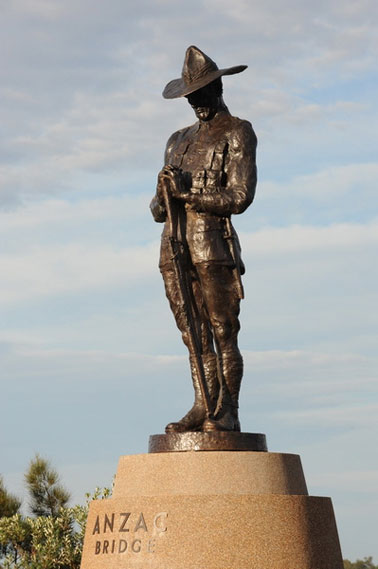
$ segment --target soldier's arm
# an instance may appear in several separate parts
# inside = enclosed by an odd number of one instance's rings
[[[161,181],[162,172],[163,171],[159,172],[157,186],[155,195],[152,200],[150,204],[150,208],[155,221],[158,222],[165,222],[167,215],[161,186],[162,180]],[[170,155],[175,142],[180,132],[175,132],[169,139],[167,143],[165,151],[164,164],[166,165],[170,163]]]
[[[252,203],[255,193],[257,179],[256,158],[256,153],[257,139],[251,125],[248,121],[241,121],[239,128],[235,129],[228,141],[228,146],[224,169],[226,176],[225,185],[218,188],[216,192],[199,194],[189,192],[182,196],[184,200],[191,204],[194,209],[222,216],[226,216],[242,213]]]

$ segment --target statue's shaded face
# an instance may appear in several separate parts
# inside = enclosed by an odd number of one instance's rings
[[[212,119],[216,113],[218,109],[219,103],[219,98],[211,84],[210,84],[186,96],[189,103],[193,109],[197,118],[201,121],[207,121]]]

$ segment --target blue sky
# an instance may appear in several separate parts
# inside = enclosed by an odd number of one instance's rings
[[[186,355],[167,305],[157,265],[161,226],[154,223],[148,209],[167,138],[174,130],[195,121],[185,100],[164,101],[160,93],[167,82],[180,74],[186,46],[197,44],[222,67],[248,63],[245,73],[224,79],[225,100],[234,115],[251,120],[258,137],[259,180],[256,198],[249,210],[235,220],[247,267],[240,342],[246,363],[241,399],[242,430],[266,433],[270,451],[300,453],[311,495],[332,496],[344,557],[354,558],[372,554],[378,563],[377,352],[377,256],[378,234],[377,197],[377,33],[378,6],[375,0],[284,1],[227,0],[144,0],[134,3],[122,0],[14,0],[1,5],[0,160],[0,342],[2,406],[0,432],[2,448],[0,470],[9,489],[22,494],[22,474],[36,451],[53,461],[77,501],[97,485],[110,485],[120,455],[147,451],[148,435],[163,432],[164,425],[185,413],[192,397]]]

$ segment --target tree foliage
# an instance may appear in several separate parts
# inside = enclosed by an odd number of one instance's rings
[[[59,482],[59,476],[56,470],[52,468],[49,462],[38,455],[31,461],[28,472],[24,475],[30,498],[29,506],[34,516],[57,516],[61,508],[66,506],[70,498],[70,495]]]
[[[92,499],[110,498],[111,490],[107,489],[96,489],[93,495],[86,494],[86,504],[67,507],[69,496],[68,492],[59,484],[59,476],[47,461],[37,455],[31,462],[29,469],[25,476],[25,480],[30,498],[31,510],[34,516],[26,517],[19,513],[20,501],[15,498],[13,511],[8,509],[10,516],[0,518],[0,569],[80,569],[81,556],[89,504]],[[5,496],[10,496],[2,485]]]
[[[372,557],[366,557],[362,560],[357,560],[354,562],[352,562],[348,560],[344,560],[344,569],[378,569],[378,566],[373,564],[373,560]]]
[[[56,516],[41,516],[34,518],[28,517],[24,518],[19,514],[7,519],[5,524],[4,519],[0,521],[0,541],[6,548],[2,568],[7,569],[79,569],[81,556],[87,511],[86,506],[76,506],[72,508],[62,508]]]
[[[21,505],[21,501],[15,496],[11,494],[6,490],[2,477],[0,475],[0,518],[4,517],[8,517],[12,516],[17,513]]]

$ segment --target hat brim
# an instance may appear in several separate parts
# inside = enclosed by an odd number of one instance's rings
[[[222,76],[227,75],[231,75],[239,73],[245,70],[247,67],[245,64],[228,68],[215,70],[207,74],[203,77],[195,81],[189,85],[185,82],[183,78],[175,79],[169,82],[166,86],[162,94],[164,98],[171,99],[186,96],[198,90]]]

